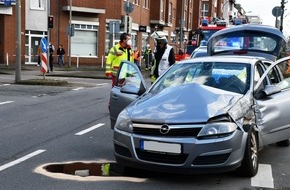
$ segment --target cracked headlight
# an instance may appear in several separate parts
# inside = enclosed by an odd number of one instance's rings
[[[197,137],[203,137],[201,138],[207,137],[212,138],[223,137],[228,135],[235,131],[237,129],[237,125],[235,123],[231,122],[218,122],[214,123],[209,123],[204,126],[199,133]]]
[[[126,109],[124,109],[119,115],[116,122],[115,127],[120,130],[128,132],[132,132],[133,130],[133,126],[130,118]]]

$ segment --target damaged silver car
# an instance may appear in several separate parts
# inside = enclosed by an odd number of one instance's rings
[[[290,119],[288,111],[290,104],[290,78],[288,62],[290,58],[283,58],[275,62],[261,57],[228,55],[197,58],[183,61],[172,65],[148,90],[144,79],[137,66],[132,63],[124,61],[121,65],[116,79],[118,83],[111,89],[110,102],[110,110],[111,124],[114,129],[114,144],[116,161],[126,166],[141,168],[149,170],[188,173],[210,173],[231,171],[235,170],[244,176],[250,177],[255,176],[258,170],[259,150],[266,145],[276,143],[283,145],[288,145],[290,136]]]

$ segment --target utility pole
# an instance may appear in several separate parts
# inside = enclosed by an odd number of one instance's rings
[[[48,64],[47,67],[48,67],[50,71],[52,71],[50,67],[50,49],[48,46],[47,57],[47,61],[48,59],[47,64]],[[47,3],[47,17],[48,19],[50,15],[50,0],[48,0]],[[50,39],[50,27],[49,29],[48,25],[47,23],[47,40],[49,44],[51,40]],[[47,19],[48,23],[50,21]]]
[[[70,0],[70,4],[69,19],[69,53],[68,62],[68,66],[71,67],[71,44],[72,28],[72,0]]]
[[[282,0],[281,3],[281,7],[282,11],[281,15],[280,19],[281,17],[280,22],[281,22],[280,25],[280,30],[282,33],[283,29],[283,24],[284,10],[285,6],[284,3],[285,5],[285,0]]]
[[[181,12],[180,27],[180,44],[179,45],[180,49],[182,49],[183,37],[183,33],[184,19],[184,9],[185,5],[184,4],[184,0],[182,0],[182,8]]]
[[[15,72],[15,84],[20,83],[21,79],[21,0],[16,0],[16,55]]]

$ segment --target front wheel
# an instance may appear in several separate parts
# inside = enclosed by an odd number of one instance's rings
[[[248,135],[245,150],[244,157],[240,167],[238,169],[239,174],[246,177],[252,177],[256,175],[258,171],[258,144],[257,137],[256,133],[252,127],[251,127],[248,132]]]

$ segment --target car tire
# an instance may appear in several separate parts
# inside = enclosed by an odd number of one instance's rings
[[[246,177],[252,177],[256,175],[258,171],[258,142],[256,133],[252,127],[251,127],[248,132],[248,135],[243,159],[241,165],[238,169],[239,176],[240,175]]]
[[[280,141],[275,144],[278,146],[286,147],[289,146],[290,142],[289,139],[285,139],[287,140]]]

